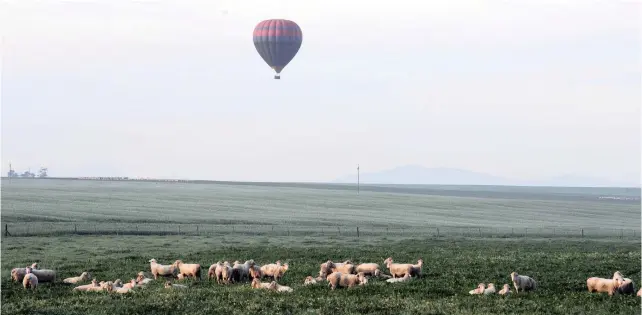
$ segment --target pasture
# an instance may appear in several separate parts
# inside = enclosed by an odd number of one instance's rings
[[[272,184],[113,182],[61,180],[2,179],[2,220],[16,236],[2,237],[2,314],[211,314],[607,314],[640,314],[640,299],[632,296],[589,294],[586,290],[586,279],[591,276],[608,277],[617,269],[640,285],[640,189],[603,189],[508,187],[364,186],[358,196],[352,186],[312,184]],[[295,292],[283,294],[253,290],[248,284],[218,285],[214,282],[183,280],[191,288],[184,292],[166,291],[159,281],[130,295],[72,292],[70,286],[59,283],[41,285],[37,293],[27,292],[19,285],[10,283],[10,269],[38,261],[42,267],[56,269],[61,280],[89,270],[98,280],[132,279],[140,271],[148,271],[151,257],[165,264],[178,259],[199,263],[206,269],[216,261],[253,259],[259,264],[271,263],[279,259],[291,265],[280,284],[292,286]],[[424,277],[407,283],[389,284],[382,280],[371,280],[367,286],[331,292],[325,283],[311,287],[302,287],[304,276],[317,275],[320,263],[326,260],[382,263],[389,255],[399,262],[415,263],[418,258],[424,259]],[[496,284],[498,288],[508,282],[511,270],[531,276],[541,284],[535,292],[510,296],[471,296],[467,293],[480,282]],[[182,235],[171,235],[159,227],[174,229],[178,224],[183,227]],[[603,196],[623,196],[638,200],[603,199]],[[350,229],[357,226],[362,228],[360,238]],[[580,228],[587,232],[584,238],[579,237]]]

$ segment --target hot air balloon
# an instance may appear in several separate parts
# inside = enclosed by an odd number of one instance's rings
[[[295,22],[284,19],[271,19],[262,21],[256,25],[253,35],[253,42],[259,54],[263,59],[276,73],[273,79],[280,79],[280,74],[284,67],[294,58],[301,46],[302,42],[302,32],[299,26]]]

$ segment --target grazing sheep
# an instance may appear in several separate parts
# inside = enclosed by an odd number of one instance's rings
[[[614,295],[618,287],[619,283],[617,279],[608,279],[596,277],[592,277],[587,279],[586,284],[587,282],[587,287],[589,292],[599,292],[597,293],[607,292],[609,296]]]
[[[219,261],[216,263],[211,265],[208,270],[208,281],[212,278],[216,278],[217,283],[220,283],[220,281],[222,270],[223,265],[221,261]]]
[[[386,282],[391,283],[407,282],[408,281],[412,278],[411,277],[410,273],[407,273],[404,277],[398,278],[391,278],[386,280]]]
[[[325,278],[329,275],[335,272],[340,272],[346,274],[353,274],[355,269],[355,265],[349,260],[347,260],[342,263],[335,263],[330,260],[326,261],[328,262],[320,264],[320,268],[319,277]]]
[[[641,287],[637,293],[638,298],[639,297],[642,296],[642,289]]]
[[[54,282],[54,281],[56,277],[56,273],[54,270],[46,269],[32,269],[31,272],[32,273],[36,276],[37,276],[39,283],[48,282]]]
[[[411,276],[420,277],[422,276],[422,271],[423,261],[422,259],[418,259],[417,264],[413,264],[411,270]]]
[[[226,283],[224,284],[229,284],[232,279],[232,275],[233,271],[232,267],[228,261],[225,261],[223,264],[221,271],[221,282]]]
[[[263,278],[264,277],[268,277],[273,278],[275,282],[276,281],[289,269],[289,265],[287,263],[282,265],[280,260],[273,264],[268,264],[260,267],[260,272]]]
[[[89,291],[87,290],[91,287],[95,287],[99,286],[97,281],[96,279],[92,279],[91,283],[86,285],[81,285],[76,287],[75,286],[73,290],[78,291]]]
[[[233,282],[240,282],[245,280],[249,280],[249,272],[250,268],[254,265],[254,261],[252,260],[247,260],[244,264],[240,264],[240,262],[239,261],[235,261],[233,266],[232,269],[232,278]]]
[[[510,286],[508,284],[504,284],[502,289],[499,292],[500,295],[509,295],[511,293]]]
[[[65,278],[63,281],[63,283],[71,284],[75,284],[81,282],[88,281],[92,279],[91,274],[87,272],[82,272],[80,276],[75,277]]]
[[[23,279],[26,273],[26,268],[13,268],[11,271],[11,277],[13,281],[18,282],[22,282]],[[30,267],[32,268],[32,270],[38,269],[38,265],[37,263],[33,263]]]
[[[623,281],[618,283],[619,285],[617,288],[617,293],[622,294],[631,294],[631,295],[635,293],[635,285],[633,281],[629,278],[623,278]]]
[[[260,279],[258,278],[254,278],[252,281],[251,286],[252,288],[259,289],[269,289],[271,284],[272,283],[264,282],[260,282]]]
[[[26,273],[23,279],[22,283],[24,288],[27,289],[31,288],[32,290],[36,290],[36,288],[38,284],[38,278],[32,273],[32,269],[31,267],[27,267],[26,269]]]
[[[484,295],[494,294],[496,291],[496,289],[493,283],[489,283],[487,287],[483,292]]]
[[[363,273],[358,273],[357,275],[349,274],[344,274],[340,272],[334,272],[327,277],[328,283],[333,291],[336,287],[346,287],[351,288],[357,285],[364,285],[368,282]]]
[[[177,268],[173,265],[162,265],[157,263],[156,259],[152,259],[150,260],[149,260],[151,272],[154,276],[154,279],[158,279],[158,276],[169,277],[176,278],[176,277],[178,273],[178,268]]]
[[[321,281],[324,280],[322,277],[313,278],[312,276],[307,276],[304,281],[304,285],[311,285],[316,284],[316,283]]]
[[[278,284],[276,281],[272,281],[269,286],[269,290],[273,290],[279,292],[292,292],[293,290],[291,287]]]
[[[262,266],[257,265],[253,265],[250,269],[249,272],[250,278],[254,279],[259,278],[257,279],[261,279],[263,278],[263,274],[261,270]]]
[[[186,289],[189,288],[185,285],[177,284],[173,284],[169,281],[166,281],[165,285],[164,286],[167,290],[167,288],[178,289]]]
[[[520,275],[516,272],[512,272],[510,276],[515,288],[517,294],[520,290],[523,291],[535,290],[537,285],[535,280],[532,278],[528,276],[522,275]]]
[[[173,264],[173,266],[177,268],[180,274],[185,277],[192,277],[198,281],[201,277],[201,265],[199,264],[187,264],[185,263],[181,260],[176,260]]]
[[[384,261],[385,266],[386,265],[390,272],[393,278],[402,277],[409,273],[409,274],[413,275],[414,268],[414,264],[397,264],[393,263],[393,261],[392,257],[390,257],[385,260]]]
[[[483,283],[479,283],[476,289],[468,291],[470,292],[468,293],[472,295],[479,294],[483,294],[485,289],[485,284]]]

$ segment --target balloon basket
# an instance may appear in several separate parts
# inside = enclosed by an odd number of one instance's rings
[[[276,80],[280,79],[280,75],[276,75],[275,74],[274,79],[278,79]]]

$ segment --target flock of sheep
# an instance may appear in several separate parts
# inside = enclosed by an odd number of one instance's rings
[[[367,285],[369,277],[386,278],[388,283],[406,282],[422,276],[423,262],[420,258],[416,264],[395,264],[390,256],[383,262],[391,275],[384,274],[378,263],[369,263],[355,264],[348,260],[340,263],[329,260],[320,265],[318,277],[306,276],[303,285],[312,285],[325,281],[332,290],[341,287],[351,288],[358,285]],[[120,279],[113,281],[98,281],[91,276],[89,272],[83,272],[80,276],[63,279],[63,283],[76,284],[91,280],[91,283],[74,287],[74,291],[103,291],[121,293],[130,293],[135,288],[143,287],[160,277],[166,280],[165,289],[185,289],[189,286],[173,283],[167,279],[180,279],[192,278],[199,281],[202,277],[200,264],[186,264],[180,259],[169,265],[161,265],[154,259],[149,260],[152,278],[147,278],[142,270],[135,278],[124,284]],[[289,268],[287,263],[283,264],[279,261],[261,266],[256,264],[253,260],[248,260],[243,263],[236,261],[232,263],[219,261],[208,268],[207,280],[215,279],[218,284],[240,283],[246,281],[250,282],[252,288],[281,292],[290,292],[294,290],[290,287],[278,284],[278,280],[283,277]],[[635,294],[635,286],[632,280],[625,277],[617,270],[611,279],[592,277],[587,279],[587,287],[589,292],[607,293],[611,296],[615,294]],[[53,270],[37,268],[39,264],[35,263],[28,267],[11,269],[12,281],[22,282],[24,288],[35,290],[40,282],[54,282],[57,273]],[[512,272],[510,276],[516,293],[535,290],[538,283],[531,277]],[[494,283],[487,284],[480,283],[476,289],[471,290],[468,294],[496,294]],[[509,284],[504,284],[498,294],[507,295],[511,293]],[[266,277],[272,282],[260,282]],[[642,288],[637,292],[637,296],[642,296]]]

